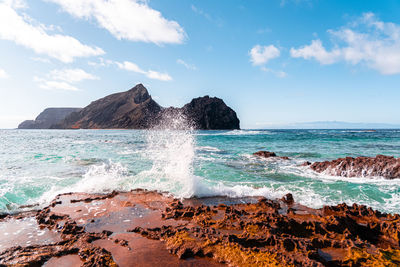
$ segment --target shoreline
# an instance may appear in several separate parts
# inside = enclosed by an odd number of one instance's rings
[[[69,193],[58,195],[46,208],[5,216],[0,219],[0,264],[11,265],[18,264],[56,266],[62,263],[69,263],[73,266],[127,266],[131,265],[146,266],[162,265],[175,266],[221,266],[225,264],[233,266],[347,266],[351,265],[366,266],[373,264],[391,264],[395,265],[400,263],[400,216],[396,214],[385,214],[362,205],[354,204],[350,206],[343,204],[314,209],[297,204],[290,193],[281,199],[271,200],[261,197],[234,198],[222,197],[195,198],[180,200],[158,192],[137,189],[127,192],[113,192],[108,194]]]

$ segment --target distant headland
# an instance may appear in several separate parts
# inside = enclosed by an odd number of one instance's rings
[[[18,127],[20,129],[147,129],[156,127],[169,128],[182,128],[188,126],[193,129],[208,130],[225,130],[240,129],[240,123],[235,111],[225,104],[223,100],[219,98],[206,96],[192,99],[194,100],[180,108],[170,107],[166,108],[162,107],[152,99],[147,90],[142,84],[138,84],[126,92],[116,93],[97,100],[82,108],[50,108],[46,109],[34,120],[23,121]],[[173,123],[179,118],[185,121],[184,125]]]

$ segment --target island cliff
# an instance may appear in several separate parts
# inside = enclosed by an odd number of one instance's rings
[[[48,129],[54,124],[58,123],[72,113],[80,110],[80,108],[47,108],[37,116],[35,120],[27,120],[18,125],[19,130],[20,129]]]
[[[97,100],[82,109],[76,110],[63,117],[41,128],[62,129],[145,129],[161,127],[164,128],[180,128],[189,127],[193,129],[210,130],[223,130],[240,129],[240,122],[237,117],[236,112],[226,105],[222,99],[207,96],[196,98],[181,108],[170,107],[164,108],[154,101],[146,89],[141,83],[125,92],[116,93]],[[169,123],[171,116],[184,118],[185,123],[177,125]],[[25,126],[22,128],[33,128],[30,123],[25,122],[20,125]]]
[[[97,100],[93,102],[78,112],[72,113],[57,125],[53,126],[53,128],[71,129],[101,129],[119,128],[140,129],[150,128],[153,119],[163,108],[152,99],[147,90],[141,83],[126,92],[116,93]]]

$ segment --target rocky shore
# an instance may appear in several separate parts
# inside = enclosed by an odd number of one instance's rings
[[[340,158],[332,161],[316,162],[310,165],[310,168],[317,172],[326,174],[330,175],[348,177],[383,177],[389,179],[400,178],[400,159],[389,156],[382,155],[378,155],[375,157],[352,157]]]
[[[400,262],[400,216],[382,213],[357,204],[350,206],[343,204],[335,206],[326,206],[321,209],[313,209],[297,204],[290,194],[278,200],[271,200],[260,197],[234,199],[221,197],[179,200],[160,193],[141,190],[136,190],[129,192],[116,192],[106,195],[97,195],[80,193],[59,195],[48,207],[39,210],[12,215],[4,215],[0,222],[0,265],[41,266],[212,266],[221,266],[225,264],[232,266],[397,266]]]
[[[301,164],[301,166],[308,167],[314,171],[320,173],[333,176],[350,177],[382,177],[388,179],[393,179],[400,178],[400,158],[396,158],[392,156],[378,155],[374,157],[350,157],[340,158],[330,161],[316,162],[312,163],[307,161]],[[286,156],[277,156],[276,152],[264,151],[259,151],[252,154],[255,156],[266,158],[289,160],[291,159]]]

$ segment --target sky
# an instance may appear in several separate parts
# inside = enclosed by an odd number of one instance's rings
[[[220,97],[237,112],[242,128],[268,128],[273,125],[319,121],[337,121],[400,124],[400,1],[355,0],[351,1],[307,0],[167,0],[0,0],[0,128],[15,128],[24,119],[33,119],[46,107],[83,107],[95,100],[110,94],[128,90],[140,82],[145,85],[154,99],[162,106],[182,106],[193,98],[206,95]]]

